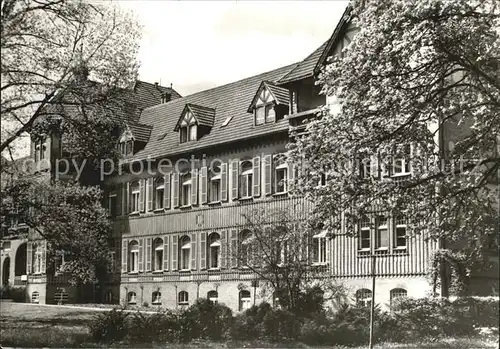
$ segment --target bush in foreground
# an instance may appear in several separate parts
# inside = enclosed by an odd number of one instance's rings
[[[128,319],[129,313],[122,310],[124,309],[113,309],[110,311],[106,311],[95,315],[93,320],[89,323],[89,328],[92,338],[98,342],[110,343],[119,341],[124,339],[129,329]]]

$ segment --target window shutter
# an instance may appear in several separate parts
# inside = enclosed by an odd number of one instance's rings
[[[260,156],[258,156],[253,158],[253,196],[255,197],[259,197],[260,195],[261,175],[261,165]]]
[[[169,263],[170,257],[169,242],[170,236],[166,235],[168,236],[164,236],[164,241],[163,260],[163,269],[167,271],[168,269],[169,271]]]
[[[146,238],[146,271],[151,271],[152,269],[151,265],[152,259],[152,238]]]
[[[122,242],[122,273],[126,273],[128,268],[127,269],[128,251],[128,241],[127,239],[123,239]]]
[[[197,252],[196,233],[192,233],[191,236],[191,268],[192,270],[196,270],[197,268]]]
[[[221,166],[221,199],[222,201],[226,201],[228,200],[227,187],[227,163],[222,163]]]
[[[153,209],[153,188],[154,178],[148,178],[147,181],[147,211],[152,211]]]
[[[41,266],[40,271],[41,269],[41,273],[46,273],[46,257],[47,245],[47,241],[45,240],[42,245],[42,253]]]
[[[116,273],[120,271],[120,241],[117,237],[115,240],[114,238],[114,249],[115,253],[114,260],[114,268],[113,273]]]
[[[169,173],[164,176],[164,209],[170,209],[171,205],[171,174]]]
[[[231,178],[231,199],[233,200],[237,200],[238,198],[238,177],[239,161],[237,160],[232,160],[230,164]]]
[[[141,212],[145,212],[145,202],[146,186],[145,184],[146,180],[144,179],[140,179],[139,182],[139,190],[140,188],[139,197],[139,211]]]
[[[172,185],[173,197],[173,204],[174,208],[179,207],[179,174],[177,173],[173,173]]]
[[[227,264],[227,261],[229,257],[229,252],[227,246],[226,231],[222,231],[223,232],[220,232],[221,241],[220,239],[221,245],[221,258],[220,256],[221,264],[221,268],[226,268]]]
[[[122,194],[123,188],[122,190],[123,184],[119,184],[116,191],[117,195],[116,202],[116,211],[117,215],[122,215],[122,202],[123,192]]]
[[[207,167],[202,167],[200,173],[200,196],[201,204],[206,204],[207,202],[207,187],[208,183],[207,182],[208,178],[207,173]]]
[[[287,173],[288,179],[287,186],[287,190],[290,194],[293,190],[294,174],[294,169],[295,167],[293,163],[289,162],[288,165]]]
[[[33,250],[33,246],[32,242],[28,241],[27,244],[27,274],[31,274],[32,272],[32,261],[33,253],[32,248]]]
[[[143,272],[144,270],[144,240],[145,239],[141,238],[139,240],[139,249],[138,260],[139,258],[138,264],[139,272]]]
[[[230,233],[230,247],[231,251],[230,262],[230,267],[233,268],[237,268],[238,264],[238,247],[237,242],[238,244],[237,238],[238,232],[236,229],[232,229]]]
[[[206,261],[207,255],[206,257],[207,246],[206,248],[207,240],[206,242],[207,237],[205,232],[201,232],[200,237],[200,268],[201,270],[206,269]]]
[[[264,170],[263,168],[264,174],[264,194],[267,195],[271,195],[272,193],[272,155],[265,155],[263,159],[263,164]]]
[[[172,238],[172,270],[177,270],[178,268],[178,237],[177,235],[173,235]]]
[[[129,197],[130,187],[130,183],[128,182],[124,184],[123,189],[124,193],[123,198],[123,204],[122,208],[123,210],[123,214],[126,215],[130,212],[130,201]]]
[[[191,173],[191,204],[193,205],[197,205],[198,203],[198,169],[193,169]]]

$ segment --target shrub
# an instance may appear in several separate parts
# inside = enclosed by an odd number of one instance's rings
[[[128,329],[128,323],[127,319],[130,313],[123,311],[123,309],[117,310],[116,308],[109,311],[103,312],[96,314],[89,324],[89,330],[94,340],[109,343],[119,341],[123,339],[127,335]]]
[[[222,304],[214,303],[206,299],[202,299],[200,298],[181,315],[181,339],[184,341],[188,341],[194,338],[207,339],[219,341],[228,335],[233,322],[233,318],[231,309]]]
[[[235,318],[231,330],[231,338],[237,340],[249,340],[257,338],[261,338],[264,334],[263,320],[266,315],[271,309],[270,303],[263,302],[256,306],[253,306],[242,313],[238,314]]]
[[[2,286],[0,289],[0,299],[10,299],[11,295],[10,294],[10,288],[7,284],[7,286]]]
[[[27,296],[27,292],[26,287],[22,286],[20,287],[9,287],[10,298],[15,302],[19,302],[22,303],[26,302]]]
[[[312,318],[305,319],[300,330],[299,340],[304,343],[310,345],[334,345],[335,343],[333,333],[334,333],[332,324],[331,320],[322,315],[318,315]]]
[[[146,314],[139,312],[133,313],[129,323],[128,339],[132,342],[140,343],[163,342],[178,342],[180,338],[180,329],[181,331],[180,320],[178,314],[170,311],[160,311],[154,314]]]
[[[301,292],[299,294],[297,298],[296,303],[295,309],[290,310],[298,316],[303,317],[308,317],[315,316],[320,313],[324,312],[324,304],[325,300],[324,296],[324,292],[321,287],[316,285],[316,286],[308,288]]]
[[[296,339],[300,335],[300,330],[301,322],[297,316],[290,312],[285,310],[277,309],[272,309],[263,317],[264,334],[266,337],[274,341],[287,341]]]

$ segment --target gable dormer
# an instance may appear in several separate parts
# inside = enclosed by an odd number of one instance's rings
[[[188,103],[183,110],[179,119],[174,129],[175,132],[179,132],[180,136],[180,143],[183,143],[191,141],[196,141],[204,135],[210,132],[210,130],[213,126],[215,117],[215,109],[194,104]]]
[[[289,109],[290,95],[288,89],[277,86],[271,82],[263,81],[260,85],[247,111],[254,114],[254,125],[260,125],[268,123],[273,123],[284,118]]]
[[[132,155],[143,148],[149,140],[152,129],[152,126],[138,123],[127,124],[127,122],[123,131],[119,139],[119,149],[122,156],[127,157]]]
[[[125,129],[122,133],[119,140],[119,149],[122,156],[127,157],[133,155],[134,143],[135,140],[133,134],[127,124]]]

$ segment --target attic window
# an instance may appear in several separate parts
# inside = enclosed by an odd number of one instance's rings
[[[285,112],[288,112],[289,107],[289,90],[275,85],[271,82],[263,81],[256,93],[248,110],[248,112],[254,114],[254,125],[261,125],[269,123],[273,123],[283,118]]]
[[[181,122],[179,130],[180,130],[180,143],[184,143],[189,141],[193,141],[197,140],[197,125],[196,120],[193,114],[189,111],[187,111],[184,116]]]
[[[230,116],[226,118],[221,126],[222,127],[224,127],[228,125],[231,120],[232,120],[233,116]]]
[[[119,149],[122,156],[129,156],[133,154],[134,144],[134,139],[130,131],[126,130],[122,135],[119,142]]]

